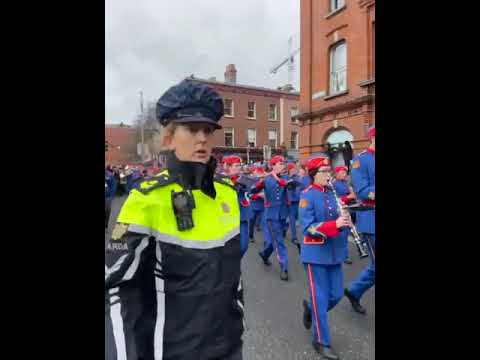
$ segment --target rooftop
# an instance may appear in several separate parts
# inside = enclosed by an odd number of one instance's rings
[[[235,88],[241,88],[260,91],[271,92],[277,93],[280,94],[289,95],[300,96],[300,92],[291,92],[283,91],[275,89],[246,85],[239,84],[235,83],[223,82],[215,80],[211,80],[203,79],[191,76],[186,78],[188,80],[195,80],[204,83],[215,85],[220,85]]]

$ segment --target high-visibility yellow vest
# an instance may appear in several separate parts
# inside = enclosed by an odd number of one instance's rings
[[[150,235],[159,241],[177,245],[188,248],[203,249],[208,249],[222,246],[228,241],[239,234],[240,214],[236,191],[228,183],[228,179],[222,182],[214,181],[214,185],[216,192],[215,200],[206,195],[200,190],[191,190],[196,204],[192,212],[194,228],[184,231],[178,231],[171,198],[171,191],[179,192],[184,189],[175,182],[168,183],[168,171],[164,171],[153,178],[140,184],[140,190],[132,189],[128,198],[124,204],[116,222],[128,224],[128,231]]]

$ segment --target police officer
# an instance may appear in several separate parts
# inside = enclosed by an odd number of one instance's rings
[[[131,191],[120,212],[111,240],[107,243],[105,273],[106,309],[105,333],[106,360],[120,359],[133,360],[221,359],[242,360],[243,306],[240,270],[241,257],[239,228],[240,216],[236,190],[223,178],[215,176],[216,160],[211,156],[214,129],[222,128],[218,123],[224,112],[222,99],[212,88],[192,80],[185,80],[167,90],[157,103],[157,117],[164,128],[164,143],[170,150],[167,159],[167,169],[141,184],[139,188]]]
[[[348,227],[352,225],[348,214],[339,214],[335,197],[333,193],[327,186],[331,170],[328,159],[323,157],[315,157],[307,162],[307,169],[313,183],[306,190],[302,192],[299,205],[299,216],[304,237],[301,246],[301,260],[305,266],[310,299],[310,304],[304,303],[304,324],[306,328],[311,328],[313,318],[313,348],[325,358],[335,360],[339,358],[331,347],[327,313],[340,301],[343,295],[343,278],[342,263],[345,259],[347,254],[347,245]]]
[[[252,212],[250,202],[246,195],[250,190],[249,186],[241,181],[244,176],[241,174],[242,168],[242,160],[239,156],[231,155],[223,158],[224,168],[232,183],[235,187],[238,195],[238,200],[240,208],[240,240],[242,257],[248,249],[249,222],[252,217]]]
[[[366,309],[360,303],[361,296],[371,287],[375,284],[375,210],[361,211],[357,212],[356,226],[359,233],[361,233],[367,245],[367,249],[370,256],[370,263],[350,285],[345,291],[345,295],[350,301],[354,310],[359,313],[366,314]],[[353,159],[352,168],[352,176],[353,186],[359,200],[366,204],[375,205],[375,126],[369,130],[369,135],[371,140],[371,144],[367,150],[361,153]]]
[[[277,258],[280,265],[280,278],[285,281],[288,280],[288,255],[287,248],[284,241],[284,230],[286,226],[286,220],[288,216],[288,210],[286,188],[288,182],[284,174],[286,167],[285,160],[282,156],[278,155],[269,160],[272,167],[272,172],[256,187],[259,189],[263,188],[265,196],[264,209],[265,222],[264,235],[264,248],[259,254],[265,265],[270,266],[269,257],[275,249],[277,254]]]
[[[251,201],[252,217],[249,226],[249,237],[251,242],[254,242],[254,232],[255,226],[257,231],[261,231],[263,224],[264,202],[264,192],[259,192],[255,193],[251,196]],[[254,178],[259,181],[264,178],[265,174],[263,167],[258,166],[254,168],[252,173]]]
[[[338,195],[343,203],[346,204],[352,203],[356,197],[352,187],[346,182],[348,168],[345,166],[336,166],[335,169],[335,180],[332,182]],[[352,264],[353,262],[348,254],[348,246],[347,248],[347,258],[345,261],[346,264]]]

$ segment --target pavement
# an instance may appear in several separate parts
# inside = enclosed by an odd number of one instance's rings
[[[280,281],[278,263],[273,253],[270,259],[273,266],[265,267],[258,256],[263,244],[263,236],[261,232],[255,232],[255,243],[250,243],[249,248],[242,261],[242,268],[244,283],[246,323],[248,329],[244,334],[244,343],[243,356],[245,360],[305,360],[322,358],[312,349],[312,332],[303,328],[302,317],[302,300],[308,297],[305,270],[299,259],[298,249],[289,241],[289,234],[287,234],[287,244],[289,260],[289,282]],[[367,310],[367,315],[355,313],[345,296],[333,310],[329,312],[330,333],[333,347],[342,360],[375,360],[375,286],[367,291],[361,299],[361,303]],[[352,265],[344,265],[344,282],[347,286],[369,262],[369,258],[359,259],[357,251],[353,243],[349,242],[349,252],[353,261]],[[109,230],[105,234],[105,240],[108,239],[121,205],[126,197],[115,197],[113,202]]]

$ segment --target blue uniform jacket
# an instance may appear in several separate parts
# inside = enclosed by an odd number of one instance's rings
[[[277,180],[272,175],[268,175],[265,179],[264,184],[264,188],[265,200],[264,204],[265,208],[264,212],[266,220],[277,220],[284,219],[288,218],[289,211],[288,208],[287,199],[286,186],[281,186]],[[287,181],[287,178],[283,176],[279,176],[280,179]]]
[[[338,230],[334,221],[338,218],[337,204],[333,192],[329,190],[326,191],[319,187],[312,185],[302,192],[299,210],[299,217],[304,238],[301,244],[301,252],[300,256],[303,263],[307,263],[325,265],[333,265],[343,263],[347,256],[347,241],[349,230],[348,228]]]
[[[294,182],[295,186],[291,188],[287,187],[287,197],[290,202],[299,202],[300,198],[300,194],[303,189],[303,186],[299,186],[303,184],[300,183],[300,178],[298,175],[294,175],[288,178]]]
[[[108,198],[115,196],[116,190],[116,181],[114,176],[113,173],[109,172],[110,171],[105,171],[105,182],[107,186],[105,190],[105,197]]]
[[[375,157],[374,152],[369,151],[365,151],[357,155],[353,160],[351,173],[352,177],[353,187],[358,199],[361,201],[369,201],[368,195],[371,191],[375,193]],[[361,211],[357,212],[357,216],[356,227],[359,232],[364,233],[375,234],[375,210],[369,211]]]
[[[250,203],[251,205],[252,210],[257,211],[263,211],[264,209],[264,199],[265,198],[261,197],[255,200],[252,199]],[[256,178],[257,181],[261,180],[259,179],[261,178]],[[252,193],[255,193],[255,191],[252,191]]]
[[[250,189],[237,183],[236,182],[236,181],[232,179],[232,181],[234,184],[237,191],[239,205],[240,211],[240,221],[247,221],[251,219],[253,215],[249,200],[247,199],[246,194],[246,193],[250,193]]]
[[[339,197],[347,195],[350,193],[350,190],[348,185],[346,181],[344,180],[335,180],[333,184],[337,193],[337,194]]]

